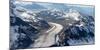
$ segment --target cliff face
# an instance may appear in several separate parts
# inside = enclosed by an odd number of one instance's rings
[[[15,48],[13,49],[18,48],[24,48],[28,46],[29,44],[33,42],[31,39],[32,36],[38,33],[38,30],[32,27],[28,24],[20,19],[21,18],[16,17],[15,22],[13,23],[11,22],[10,26],[11,24],[10,29],[10,46],[12,49]],[[20,22],[21,22],[21,23],[20,24]]]
[[[46,27],[47,27],[48,29],[49,25],[46,21],[38,19],[36,19],[30,18],[33,17],[34,15],[30,13],[25,12],[27,11],[23,9],[20,10],[20,8],[16,8],[16,5],[13,4],[13,2],[11,2],[10,7],[10,49],[14,50],[15,49],[19,49],[17,48],[21,49],[26,48],[32,43],[34,43],[34,40],[39,36],[37,36],[39,32],[39,28],[42,29]],[[24,16],[22,15],[24,12]],[[28,16],[32,16],[30,17]],[[25,17],[26,16],[28,17]],[[44,24],[46,25],[43,25]]]
[[[58,44],[52,45],[55,46],[67,46],[80,45],[90,44],[94,44],[95,39],[94,30],[95,24],[94,26],[95,21],[93,16],[91,16],[84,14],[84,15],[81,13],[75,10],[70,10],[67,14],[66,12],[66,16],[65,14],[64,16],[59,18],[58,16],[59,21],[60,20],[62,20],[62,19],[66,21],[65,24],[59,23],[61,24],[65,27],[64,28],[62,32],[58,34],[59,39],[57,43]]]
[[[77,22],[72,24],[73,25],[69,25],[64,32],[65,36],[65,41],[64,39],[65,45],[66,47],[66,44],[72,45],[76,45],[89,44],[94,44],[94,39],[95,41],[94,36],[94,26],[95,28],[94,21],[94,17],[93,16],[83,15],[81,13],[81,17],[79,19],[81,20]]]

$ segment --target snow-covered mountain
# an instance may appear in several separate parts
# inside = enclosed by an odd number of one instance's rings
[[[65,42],[64,40],[65,44],[66,45],[76,45],[89,44],[94,44],[94,26],[95,28],[94,21],[94,17],[93,16],[89,16],[84,14],[84,15],[77,11],[76,10],[76,14],[71,13],[69,16],[72,17],[76,20],[77,18],[78,20],[67,27],[66,26],[65,35]],[[70,15],[71,15],[72,16],[70,16]]]
[[[11,6],[10,4],[10,49],[12,50],[16,49],[20,48],[18,49],[26,48],[32,43],[34,43],[34,40],[39,36],[37,36],[39,32],[40,27],[41,29],[45,27],[46,28],[50,27],[49,26],[49,24],[45,21],[40,18],[35,18],[35,13],[32,12],[22,7],[18,7],[20,6],[16,7],[17,6],[13,4],[13,2],[10,2]],[[44,24],[46,25],[43,25]]]
[[[72,19],[78,21],[81,16],[79,12],[77,10],[73,9],[69,9],[62,17],[58,17],[57,19],[67,19],[65,20]]]
[[[17,48],[24,49],[22,48],[27,48],[31,43],[34,44],[34,41],[38,38],[41,33],[40,31],[43,30],[41,31],[47,32],[45,31],[46,30],[49,28],[50,29],[49,27],[51,27],[50,24],[50,22],[57,24],[58,24],[64,27],[61,31],[61,32],[57,34],[60,36],[54,36],[55,38],[53,39],[56,39],[57,37],[56,43],[53,45],[49,47],[56,46],[68,46],[73,45],[90,44],[94,44],[94,31],[95,23],[94,16],[92,15],[86,15],[89,13],[83,13],[83,10],[85,10],[84,12],[86,11],[83,7],[81,12],[80,8],[81,9],[80,7],[75,8],[75,6],[67,6],[64,4],[57,4],[57,6],[54,2],[53,4],[47,3],[47,6],[45,2],[44,4],[42,3],[32,3],[20,2],[16,2],[12,1],[14,2],[10,2],[10,47],[12,50]],[[51,31],[49,32],[53,32],[55,31]],[[39,41],[41,39],[40,37]],[[42,29],[45,29],[45,30],[44,30]],[[59,30],[59,27],[58,28]]]
[[[61,17],[65,14],[63,12],[56,9],[50,9],[48,10],[49,9],[41,11],[39,13],[38,12],[36,17],[40,17],[46,20],[48,19],[48,20],[52,19],[50,20],[55,19],[58,17]]]
[[[57,46],[61,45],[61,46],[65,45],[64,46],[76,45],[89,44],[94,44],[94,30],[95,24],[94,26],[95,19],[94,21],[94,16],[88,16],[90,15],[80,13],[78,10],[74,9],[69,9],[67,12],[63,12],[63,15],[59,16],[57,16],[56,15],[55,20],[62,20],[58,22],[65,21],[65,23],[64,24],[65,24],[64,29],[65,29],[63,34],[65,35],[60,35],[60,38],[64,37],[64,40],[61,39],[58,41],[62,41],[63,44],[60,43],[62,42],[59,42],[59,45],[58,45],[56,44],[53,46]],[[54,15],[52,15],[51,19],[53,17],[54,19]],[[58,12],[57,10],[56,12]],[[53,11],[52,13],[54,13]],[[62,23],[59,24],[62,24],[63,25]]]

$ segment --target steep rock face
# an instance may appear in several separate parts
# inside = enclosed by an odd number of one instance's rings
[[[15,7],[18,5],[14,5],[14,2],[9,2],[11,3],[10,8],[10,49],[14,50],[15,49],[19,49],[17,48],[21,49],[26,48],[32,43],[34,43],[34,41],[37,37],[38,38],[39,29],[48,28],[49,26],[49,25],[46,21],[39,19],[35,18],[35,17],[34,13],[32,13],[28,10],[24,9],[26,8],[21,7],[17,6],[19,7]]]
[[[72,45],[76,45],[89,44],[94,44],[94,26],[95,28],[94,24],[94,20],[93,16],[84,15],[80,15],[82,16],[78,18],[81,20],[67,27],[64,33],[65,33],[65,41],[64,39],[65,45],[67,44]]]
[[[16,15],[15,11],[14,11],[16,7],[13,3],[13,1],[9,2],[11,3],[10,6],[10,49],[13,50],[17,48],[27,48],[30,44],[34,42],[34,40],[33,42],[31,38],[34,37],[35,38],[34,34],[35,35],[38,34],[38,30],[35,28],[29,25],[29,24],[18,17],[19,13],[16,17]]]
[[[66,25],[64,27],[63,33],[59,34],[59,39],[58,44],[52,45],[55,46],[65,46],[78,45],[90,44],[94,44],[95,39],[94,35],[95,37],[94,33],[94,29],[95,25],[94,26],[95,21],[93,16],[91,16],[81,13],[76,10],[71,9],[70,11],[66,13],[67,14],[61,17],[58,17],[59,20],[63,20],[61,19],[65,20],[66,24],[65,22]]]
[[[13,22],[10,22],[10,24],[11,26],[10,26],[10,47],[11,47],[11,49],[15,49],[15,48],[25,48],[28,47],[28,45],[29,45],[34,42],[30,39],[33,38],[33,35],[35,39],[35,36],[34,35],[36,35],[38,33],[38,30],[29,25],[29,24],[21,20],[20,18],[17,17],[13,17],[14,20],[16,21],[14,23]],[[12,18],[11,19],[12,19]]]

